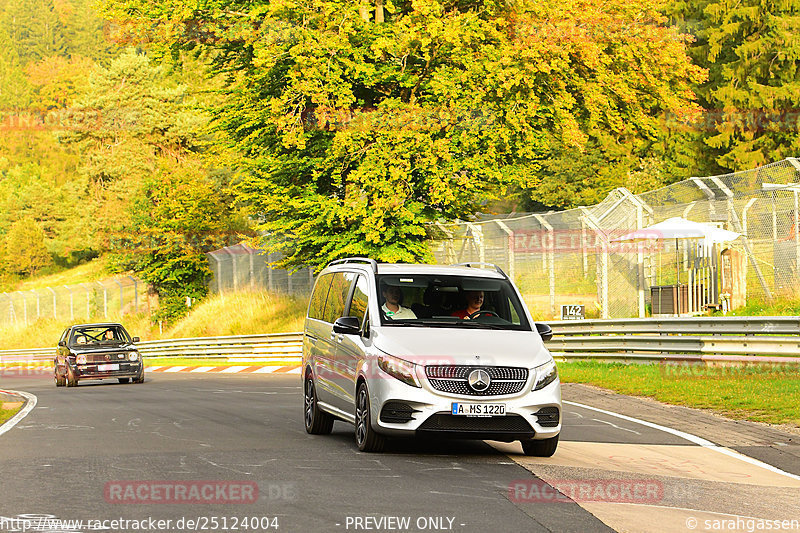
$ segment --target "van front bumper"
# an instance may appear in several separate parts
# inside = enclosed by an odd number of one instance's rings
[[[560,433],[562,416],[561,387],[558,379],[539,390],[532,392],[533,378],[529,379],[520,393],[508,395],[482,396],[449,394],[433,389],[427,380],[421,378],[419,388],[408,385],[379,370],[367,383],[370,396],[373,428],[376,432],[390,436],[400,436],[431,435],[456,438],[509,441],[527,439],[544,439],[554,437]],[[469,416],[452,414],[453,403],[488,404],[503,404],[505,411],[504,416]]]

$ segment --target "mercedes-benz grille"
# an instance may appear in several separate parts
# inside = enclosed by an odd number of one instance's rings
[[[515,394],[523,390],[528,378],[528,369],[517,367],[493,366],[441,365],[425,366],[426,375],[433,389],[446,393],[473,396],[491,396]],[[484,385],[487,376],[489,380],[488,387]]]

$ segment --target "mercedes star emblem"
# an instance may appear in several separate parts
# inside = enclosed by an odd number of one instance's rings
[[[468,384],[475,392],[482,392],[487,390],[491,382],[491,379],[487,371],[483,369],[476,369],[471,372],[468,377]]]

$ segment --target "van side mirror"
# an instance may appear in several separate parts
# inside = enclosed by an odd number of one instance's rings
[[[360,322],[357,317],[349,316],[341,317],[336,320],[333,325],[333,329],[334,333],[343,334],[360,334]]]
[[[140,337],[133,337],[132,340],[133,343],[137,343],[140,342]]]
[[[58,346],[61,347],[66,347],[66,341],[62,340],[58,342]]]
[[[546,342],[551,340],[553,335],[552,328],[548,324],[542,323],[536,323],[536,328],[542,339],[542,340]]]

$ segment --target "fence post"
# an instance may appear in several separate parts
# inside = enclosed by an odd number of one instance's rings
[[[20,291],[16,291],[17,295],[18,293],[22,299],[23,307],[23,324],[26,325],[28,324],[27,307],[27,302],[25,298],[25,295]]]
[[[71,287],[64,285],[65,288],[69,291],[70,299],[70,320],[74,322],[74,300],[73,293]]]
[[[124,304],[123,291],[123,287],[121,283],[118,278],[117,280],[115,277],[114,282],[118,285],[119,289],[120,299],[120,317],[124,316]]]
[[[601,301],[601,318],[609,318],[608,283],[608,247],[606,241],[606,236],[595,219],[595,218],[588,209],[584,207],[580,207],[584,219],[589,227],[593,229],[595,233],[595,247],[599,240],[602,248],[599,262],[596,262],[597,271],[596,280],[598,292],[598,297]]]
[[[228,248],[230,247],[226,247],[222,249],[226,253],[231,257],[232,266],[233,290],[238,291],[237,269],[236,260],[235,254]]]
[[[542,215],[533,215],[548,232],[548,242],[546,246],[548,276],[549,280],[550,305],[552,315],[556,316],[555,283],[555,262],[554,258],[555,252],[555,239],[554,228],[546,221]]]
[[[249,260],[249,280],[250,290],[253,291],[255,290],[255,279],[254,264],[254,260],[255,250],[247,246],[246,251],[248,252]]]
[[[57,320],[57,296],[55,290],[51,287],[47,287],[47,289],[51,291],[53,299],[53,318]]]
[[[104,318],[108,319],[107,306],[108,306],[107,291],[106,287],[99,281],[95,283],[100,286],[100,287],[103,291],[103,314]]]
[[[36,297],[36,319],[37,321],[40,317],[41,302],[39,292],[35,289],[31,289],[31,293],[32,291]]]
[[[132,280],[134,288],[134,307],[135,313],[138,313],[138,283],[137,279],[132,276],[129,275],[128,278]]]
[[[91,315],[91,307],[90,303],[91,299],[91,292],[88,285],[84,283],[79,284],[84,288],[86,296],[86,312],[87,322],[90,321]]]
[[[508,235],[508,275],[512,281],[516,281],[515,272],[515,244],[514,233],[505,223],[498,219],[495,221],[502,230]]]

